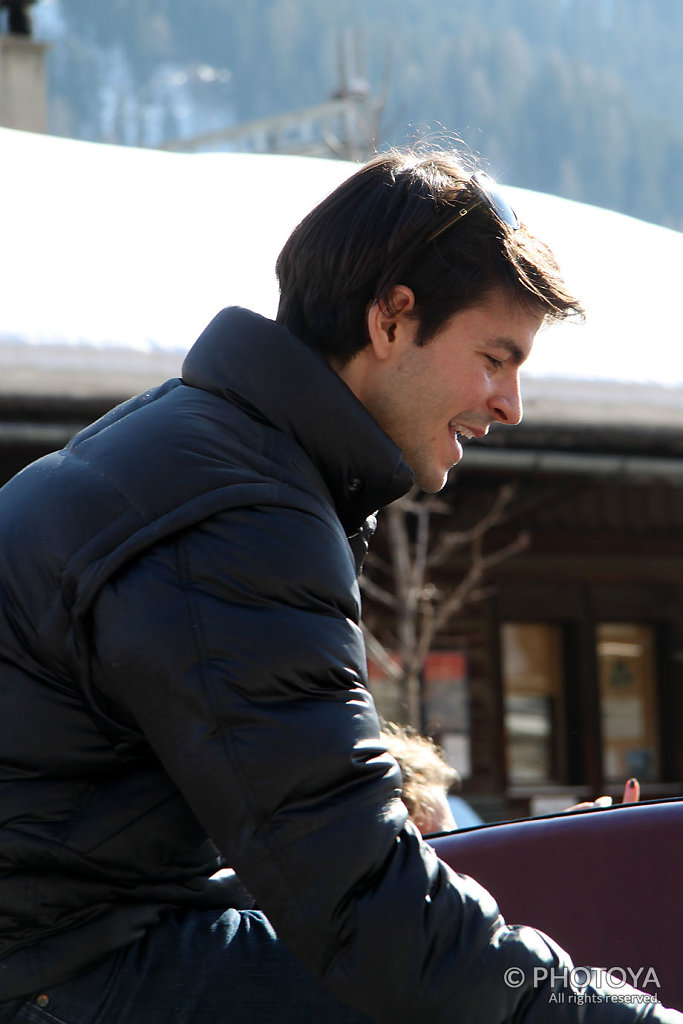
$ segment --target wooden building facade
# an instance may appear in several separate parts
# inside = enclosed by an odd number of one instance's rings
[[[447,529],[466,530],[486,514],[502,485],[515,485],[505,520],[484,541],[492,549],[502,548],[522,533],[529,535],[524,549],[487,571],[483,586],[434,644],[442,663],[450,661],[450,699],[444,695],[446,672],[427,660],[423,676],[423,726],[440,742],[463,777],[462,792],[488,820],[548,812],[604,793],[620,799],[626,779],[638,777],[644,798],[683,794],[683,433],[678,429],[611,428],[597,424],[579,429],[555,423],[495,431],[486,442],[471,443],[442,496],[451,506]],[[431,585],[446,589],[467,572],[469,555],[464,551],[432,576]],[[433,701],[435,671],[441,675],[437,706]],[[379,682],[376,689],[380,706],[385,692]]]

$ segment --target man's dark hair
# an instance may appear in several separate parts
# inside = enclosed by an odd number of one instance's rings
[[[582,313],[580,302],[567,291],[551,251],[521,226],[516,230],[505,226],[479,191],[472,178],[473,169],[455,154],[439,150],[421,153],[410,150],[379,154],[346,180],[304,218],[284,245],[276,263],[281,295],[277,318],[303,341],[344,365],[369,342],[366,321],[367,308],[377,300],[391,314],[391,291],[397,284],[412,288],[416,300],[413,314],[419,321],[418,345],[428,341],[451,316],[463,309],[480,304],[493,288],[502,288],[519,303],[540,312],[549,322]],[[471,209],[443,231],[438,230],[465,205]]]

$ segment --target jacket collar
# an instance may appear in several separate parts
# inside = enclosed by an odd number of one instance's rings
[[[371,513],[408,492],[414,478],[399,449],[326,361],[281,325],[242,308],[235,307],[221,311],[204,331],[183,362],[182,375],[184,383],[248,404],[251,413],[291,436],[307,453],[325,481],[343,525],[349,533],[357,529]]]

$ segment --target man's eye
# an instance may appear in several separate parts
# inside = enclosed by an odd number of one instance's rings
[[[490,363],[495,369],[500,369],[503,365],[503,361],[491,355],[486,354],[486,357]]]

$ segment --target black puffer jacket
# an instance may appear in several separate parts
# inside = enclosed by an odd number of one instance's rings
[[[505,968],[560,964],[563,953],[535,931],[507,929],[485,890],[442,865],[405,820],[398,769],[383,751],[365,673],[356,570],[370,512],[405,492],[412,478],[399,453],[328,365],[284,330],[243,310],[220,313],[190,352],[178,380],[131,401],[76,437],[67,449],[26,468],[0,494],[0,1001],[61,981],[106,951],[132,941],[168,906],[238,905],[244,894],[232,878],[209,879],[223,858],[270,917],[282,938],[332,991],[380,1021],[635,1020],[650,1007],[548,1005],[548,991],[506,987]]]

